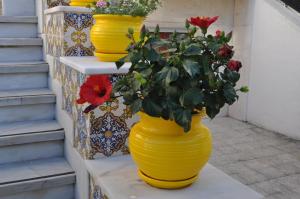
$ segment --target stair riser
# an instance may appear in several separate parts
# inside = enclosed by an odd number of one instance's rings
[[[35,0],[2,0],[2,7],[3,15],[6,16],[35,16]]]
[[[48,87],[48,74],[46,73],[23,73],[19,74],[0,74],[0,91],[14,90],[21,89],[27,89],[44,88]]]
[[[43,57],[42,48],[41,46],[27,46],[9,47],[5,47],[1,46],[0,49],[0,58],[1,62],[13,62],[32,61],[41,61]]]
[[[46,189],[30,192],[27,192],[15,195],[6,196],[2,196],[1,199],[44,199],[73,199],[75,198],[74,193],[74,186],[72,185],[68,185],[60,187],[56,188]]]
[[[20,161],[33,160],[45,158],[58,157],[62,157],[63,155],[64,148],[64,144],[63,140],[57,140],[59,141],[54,141],[42,142],[34,143],[19,145],[14,145],[3,147],[0,148],[0,164],[7,163],[18,162]]]
[[[12,106],[0,107],[0,126],[1,124],[2,123],[14,122],[23,121],[44,120],[50,120],[54,119],[55,115],[55,104],[38,104],[34,105],[26,105]]]
[[[28,37],[33,38],[37,36],[37,26],[36,24],[24,23],[0,23],[0,37],[5,38],[26,38]]]

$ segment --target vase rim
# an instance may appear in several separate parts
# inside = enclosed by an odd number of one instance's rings
[[[94,19],[105,18],[120,18],[129,20],[133,20],[134,19],[140,21],[140,20],[144,20],[146,17],[137,16],[127,15],[110,14],[109,14],[94,14],[93,17]]]

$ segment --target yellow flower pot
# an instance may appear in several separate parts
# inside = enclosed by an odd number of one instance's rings
[[[144,113],[138,113],[141,117],[141,121],[132,127],[129,138],[129,144],[131,155],[139,170],[138,173],[140,177],[149,184],[155,187],[167,189],[175,189],[185,187],[191,184],[197,180],[199,171],[201,170],[208,161],[212,150],[212,141],[211,134],[208,128],[201,123],[204,113],[193,116],[192,125],[190,132],[185,133],[182,128],[173,121],[165,120],[161,118],[152,117]]]
[[[130,41],[127,37],[128,31],[129,28],[133,28],[134,32],[134,38],[139,41],[140,32],[144,19],[143,17],[135,17],[127,15],[116,15],[104,14],[102,15],[94,15],[95,23],[91,30],[91,41],[95,48],[95,52],[94,55],[99,58],[100,61],[109,62],[114,62],[127,55],[127,51],[126,50],[130,43]]]
[[[71,0],[70,2],[70,6],[75,6],[86,7],[91,4],[97,1],[98,0]]]

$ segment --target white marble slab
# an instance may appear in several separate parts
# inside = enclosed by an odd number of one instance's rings
[[[67,6],[55,6],[57,7],[50,8],[45,10],[44,13],[45,15],[50,14],[56,13],[59,12],[73,12],[77,13],[75,12],[86,13],[92,13],[92,10],[88,8],[84,7]]]
[[[248,187],[235,180],[216,168],[208,164],[202,172],[199,180],[191,186],[184,189],[176,190],[164,190],[151,187],[139,179],[136,172],[136,168],[130,156],[121,156],[117,157],[94,160],[86,160],[87,169],[94,178],[97,184],[101,187],[103,192],[111,199],[242,199],[255,199],[264,198],[262,196]]]
[[[64,64],[82,73],[87,75],[100,74],[123,74],[128,72],[129,68],[131,65],[130,63],[126,63],[119,69],[117,69],[115,62],[100,62],[96,57],[92,56],[86,56],[84,57],[60,57],[60,61]]]

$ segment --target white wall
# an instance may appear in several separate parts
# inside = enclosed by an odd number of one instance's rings
[[[246,118],[249,122],[265,128],[271,130],[296,138],[300,139],[300,47],[300,15],[286,8],[280,2],[273,0],[257,0],[254,10],[254,16],[252,42],[252,51],[247,55],[251,56],[251,70],[249,71],[250,77],[249,83],[250,89],[248,100],[243,105],[247,104],[247,111]]]
[[[188,18],[196,16],[220,16],[220,19],[212,26],[212,31],[214,31],[218,28],[227,31],[231,31],[233,27],[234,21],[234,16],[233,16],[235,0],[190,0],[186,1],[182,0],[163,0],[162,7],[156,11],[156,12],[149,16],[147,20],[147,24],[154,26],[159,23],[163,27],[172,29],[176,28],[180,29],[184,28],[185,20]]]

